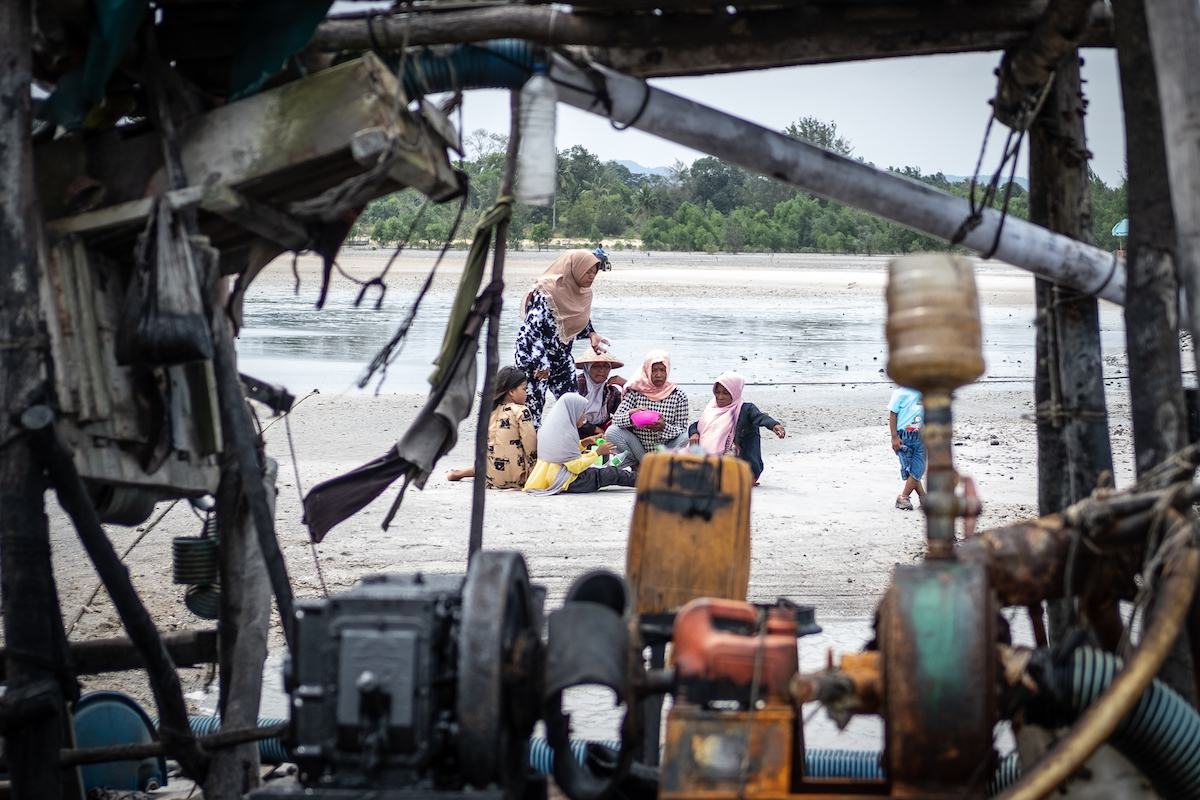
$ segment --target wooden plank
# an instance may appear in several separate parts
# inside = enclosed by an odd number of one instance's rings
[[[124,227],[144,225],[153,203],[153,198],[145,197],[100,209],[50,221],[46,226],[51,233],[62,235],[96,233]],[[191,186],[184,189],[167,192],[167,199],[173,210],[179,211],[188,208],[193,208],[200,204],[203,194],[204,188],[200,186]]]

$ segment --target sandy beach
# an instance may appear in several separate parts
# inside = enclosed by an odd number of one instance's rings
[[[814,606],[825,633],[802,641],[805,666],[823,662],[826,649],[857,649],[870,634],[870,621],[894,566],[920,557],[924,516],[892,507],[901,482],[887,432],[885,405],[893,388],[883,371],[887,355],[882,330],[887,257],[652,253],[614,252],[614,269],[597,279],[593,321],[627,363],[626,376],[652,346],[672,352],[674,376],[689,395],[693,420],[708,401],[712,378],[732,368],[747,377],[746,397],[787,426],[786,440],[764,435],[765,472],[753,495],[751,599],[769,601],[781,596]],[[239,345],[242,372],[287,386],[301,401],[290,416],[294,461],[285,424],[262,414],[268,453],[279,462],[277,529],[298,598],[320,597],[322,589],[301,517],[300,491],[382,455],[406,429],[424,400],[427,377],[465,253],[449,253],[406,347],[378,393],[354,388],[363,366],[393,332],[436,254],[420,250],[400,256],[389,272],[383,309],[353,307],[357,286],[336,275],[326,311],[313,310],[321,267],[317,258],[299,258],[300,295],[293,295],[292,260],[281,259],[266,270],[246,295],[246,323]],[[984,527],[1036,514],[1036,447],[1033,414],[1033,278],[995,262],[977,266],[988,370],[982,381],[957,393],[955,466],[975,479],[985,508]],[[475,429],[472,414],[452,451],[422,491],[409,491],[391,531],[379,529],[396,488],[331,533],[316,550],[329,592],[344,590],[363,574],[379,571],[457,573],[465,569],[472,482],[448,483],[446,469],[468,465]],[[575,576],[595,567],[623,571],[633,489],[608,489],[594,495],[531,498],[518,492],[488,492],[484,547],[523,551],[534,580],[548,587],[548,608],[554,608]],[[171,584],[171,537],[198,533],[201,521],[181,502],[129,556],[130,574],[162,630],[208,626],[183,606],[183,588]],[[1133,481],[1121,309],[1101,304],[1108,406],[1118,487]],[[64,616],[69,623],[95,584],[95,575],[64,516],[49,500],[55,565]],[[509,254],[500,363],[510,363],[521,298],[556,253],[527,251]],[[103,591],[81,617],[71,639],[119,635],[120,623]],[[183,670],[187,696],[199,713],[215,708],[215,684],[208,669]],[[840,738],[819,718],[809,736],[824,746],[860,746],[878,733],[857,722]],[[263,712],[272,717],[285,712],[276,673],[284,642],[275,625]],[[361,281],[381,271],[389,251],[344,251],[339,263]],[[87,689],[120,688],[149,704],[149,691],[132,673],[86,679]],[[579,722],[582,735],[603,733],[613,722],[600,713]],[[140,533],[138,529],[108,527],[119,552]]]

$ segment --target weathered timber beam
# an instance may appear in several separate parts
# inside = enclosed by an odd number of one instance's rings
[[[83,234],[91,248],[124,255],[142,226],[152,195],[166,193],[177,211],[199,205],[206,184],[219,184],[272,209],[287,208],[290,202],[308,199],[365,172],[350,154],[350,142],[363,129],[382,129],[403,147],[394,169],[375,191],[377,197],[410,185],[438,201],[457,195],[461,185],[440,142],[422,118],[408,113],[401,105],[399,81],[375,55],[367,55],[236,102],[194,116],[179,125],[178,141],[184,168],[192,184],[174,191],[167,180],[157,131],[135,132],[120,129],[89,137],[69,136],[35,147],[39,193],[47,210],[51,232]],[[200,216],[201,231],[221,250],[243,247],[263,238],[249,228],[250,217],[235,211],[234,222],[207,211]],[[102,185],[105,206],[69,217],[61,198],[74,180],[84,173]],[[269,227],[275,237],[285,233],[277,216]],[[265,227],[267,214],[255,214],[254,224]],[[298,239],[293,225],[286,239]]]
[[[109,638],[69,643],[69,651],[74,671],[76,675],[95,674],[145,668],[145,664],[137,647],[129,637],[113,637]],[[217,658],[217,632],[213,630],[194,630],[163,633],[161,638],[176,667],[185,667],[215,663]],[[6,652],[0,648],[0,681],[6,678],[5,662]]]
[[[1017,44],[1028,36],[1024,30],[877,34],[845,32],[821,37],[802,36],[779,42],[734,40],[701,46],[681,47],[582,47],[585,58],[632,76],[647,78],[688,76],[802,65],[846,62],[897,57],[1005,50]],[[1090,28],[1081,46],[1090,47],[1111,47],[1112,41],[1108,26]]]
[[[1051,0],[1046,12],[1025,41],[1005,54],[1001,64],[994,107],[997,120],[1010,127],[1025,128],[1031,122],[1037,96],[1050,78],[1068,56],[1073,55],[1080,44],[1089,25],[1092,0]]]
[[[226,185],[216,184],[205,187],[200,207],[290,250],[306,250],[312,238],[302,222],[291,216],[246,196]]]
[[[142,226],[153,207],[154,198],[148,197],[111,206],[94,211],[90,211],[48,222],[46,226],[50,232],[61,235],[98,233],[132,225]],[[205,187],[193,186],[184,189],[167,192],[165,196],[172,209],[178,211],[195,207],[201,203]]]
[[[312,47],[324,50],[365,50],[376,46],[399,47],[406,41],[412,46],[518,38],[546,45],[575,45],[591,47],[589,58],[624,72],[644,76],[683,74],[921,54],[1006,49],[1025,39],[1046,12],[1046,0],[944,6],[918,3],[856,4],[836,3],[740,13],[735,15],[702,13],[680,14],[566,14],[546,6],[518,6],[371,18],[330,19],[317,28]],[[1095,4],[1086,33],[1088,46],[1111,46],[1111,12],[1101,3]]]
[[[550,70],[562,102],[714,156],[813,193],[944,240],[952,240],[971,214],[967,200],[833,153],[648,85],[600,66],[593,66],[590,76],[561,56],[554,56]],[[983,253],[996,244],[995,257],[1067,287],[1120,304],[1125,300],[1125,272],[1123,260],[1115,255],[1011,216],[1002,222],[1001,214],[989,207],[960,241],[963,246]],[[607,108],[597,95],[601,84],[610,104]]]

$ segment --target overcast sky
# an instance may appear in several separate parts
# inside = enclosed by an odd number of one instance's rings
[[[998,52],[905,58],[810,66],[691,78],[655,79],[653,85],[777,130],[806,115],[837,123],[839,133],[851,141],[855,154],[880,167],[918,166],[924,173],[972,174],[995,91],[994,71],[1002,55]],[[1084,91],[1089,103],[1086,124],[1094,171],[1111,186],[1119,182],[1125,172],[1124,138],[1115,50],[1084,50]],[[677,159],[689,162],[702,154],[635,130],[616,132],[603,118],[559,104],[557,145],[560,150],[579,143],[605,160],[632,160],[646,167],[669,166]],[[468,93],[464,105],[464,126],[468,132],[481,128],[506,133],[508,129],[507,92],[480,90]],[[1006,128],[996,125],[984,171],[993,172]],[[1028,176],[1026,146],[1017,175]]]

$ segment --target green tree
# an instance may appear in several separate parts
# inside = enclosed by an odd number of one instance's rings
[[[644,225],[658,208],[660,203],[659,190],[653,185],[649,183],[643,183],[633,192],[631,200],[632,206],[632,215],[635,222],[640,218]]]
[[[727,252],[734,253],[740,252],[746,240],[746,233],[745,228],[741,220],[736,215],[726,218],[723,233],[723,240],[724,248]]]
[[[782,131],[785,135],[807,142],[844,156],[851,156],[853,151],[852,143],[847,139],[838,135],[836,122],[827,123],[812,116],[807,116],[791,124]]]
[[[530,240],[537,246],[539,251],[543,249],[552,240],[553,232],[550,224],[546,223],[536,223],[530,227]]]

